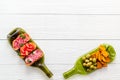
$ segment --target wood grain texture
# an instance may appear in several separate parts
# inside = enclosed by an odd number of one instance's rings
[[[120,41],[118,40],[35,40],[35,41],[41,48],[44,52],[46,57],[46,63],[49,64],[66,64],[70,65],[74,64],[77,58],[82,55],[99,46],[100,44],[105,43],[110,43],[115,48],[116,52],[119,53],[120,51],[119,47]],[[13,50],[12,50],[11,46],[9,46],[8,42],[7,42],[3,40],[0,42],[3,44],[0,44],[2,47],[0,50],[2,52],[4,52],[4,50],[6,47],[7,45],[7,49],[5,54],[1,54],[1,59],[0,64],[19,64],[23,65],[24,63],[17,55],[17,53]],[[120,63],[120,62],[119,58],[120,54],[118,54],[117,54],[116,59],[117,60],[112,63]],[[3,61],[7,61],[7,63],[3,63]],[[9,56],[9,58],[4,58],[7,56]]]
[[[6,35],[14,28],[17,27],[21,27],[25,29],[31,35],[33,39],[120,39],[119,34],[120,16],[118,15],[0,15],[0,21],[3,32],[0,32],[2,35],[0,37],[2,39],[6,39]]]
[[[63,76],[62,75],[63,71],[65,71],[74,66],[70,65],[46,65],[51,69],[54,74],[53,78],[49,79],[43,74],[45,73],[42,73],[42,71],[36,68],[30,67],[28,67],[24,65],[1,65],[0,68],[0,75],[3,77],[0,77],[1,80],[8,80],[6,79],[13,80],[24,80],[28,79],[33,80],[64,80]],[[108,80],[106,79],[113,80],[111,79],[119,80],[119,78],[120,74],[117,73],[120,73],[119,69],[120,65],[118,64],[111,64],[106,68],[105,68],[98,70],[94,72],[89,75],[86,76],[82,75],[75,75],[67,80],[85,80],[85,79],[89,80],[93,79],[94,80],[99,80],[104,79]]]
[[[95,0],[32,0],[28,1],[22,0],[18,1],[14,0],[1,0],[0,7],[0,13],[9,13],[26,14],[53,14],[53,15],[56,14],[120,14],[120,8],[119,10],[120,4],[119,6],[120,2],[119,0],[99,0],[101,1]]]
[[[107,79],[112,80],[113,78],[116,80],[120,79],[119,78],[118,76],[120,75],[119,72],[120,62],[119,58],[120,54],[119,55],[120,50],[119,47],[120,41],[118,40],[35,40],[35,41],[42,49],[45,53],[45,61],[47,65],[51,70],[54,74],[54,76],[52,80],[64,80],[62,76],[62,74],[65,70],[66,71],[72,67],[73,67],[74,64],[77,58],[90,50],[98,46],[99,44],[104,43],[109,43],[114,46],[115,49],[118,54],[117,55],[115,61],[110,64],[107,68],[104,68],[93,73],[87,76],[83,76],[77,75],[69,79],[72,80],[77,80],[82,79],[82,80],[86,79],[90,80],[92,78],[93,80],[102,79]],[[8,78],[11,80],[19,79],[22,80],[30,79],[34,80],[39,80],[40,77],[40,80],[45,80],[48,78],[38,69],[34,69],[31,67],[25,66],[25,64],[17,55],[11,48],[6,40],[1,40],[1,42],[0,46],[3,46],[0,48],[0,52],[4,52],[6,53],[1,53],[0,60],[1,70],[0,75],[6,76],[7,75],[9,77],[1,77],[0,79],[4,79],[7,80]],[[93,77],[96,73],[97,75]],[[6,75],[3,74],[7,73],[6,74]],[[105,74],[105,75],[103,74],[104,72]],[[15,77],[10,77],[13,76]]]
[[[0,3],[0,58],[0,80],[55,80],[64,80],[62,73],[73,67],[74,64],[78,57],[91,50],[95,48],[100,45],[98,44],[107,43],[113,45],[117,53],[117,55],[115,61],[108,65],[108,67],[98,70],[89,75],[85,76],[81,75],[76,75],[67,80],[119,80],[120,78],[120,57],[119,59],[120,53],[120,30],[120,7],[120,1],[118,0],[99,0],[101,1],[95,0],[31,0],[27,1],[23,0],[18,1],[14,0],[1,0]],[[6,38],[8,33],[16,27],[21,27],[27,31],[33,39],[44,52],[45,54],[45,62],[46,64],[53,73],[54,75],[52,79],[48,79],[41,70],[34,68],[26,66],[25,64],[17,55],[12,49],[8,43],[7,39]]]

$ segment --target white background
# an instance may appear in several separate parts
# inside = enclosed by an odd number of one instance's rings
[[[64,80],[62,73],[73,67],[73,65],[79,56],[98,46],[103,43],[108,43],[112,45],[115,49],[117,53],[117,54],[116,58],[114,62],[108,65],[108,67],[98,70],[86,76],[80,75],[76,75],[68,79],[69,80],[119,80],[120,78],[120,23],[120,1],[118,0],[19,0],[21,1],[15,0],[0,0],[0,80],[49,80],[44,74],[41,70],[27,66],[24,63],[17,55],[12,49],[8,43],[6,37],[8,33],[16,27],[20,27],[24,28],[41,48],[45,53],[45,60],[46,64],[53,73],[54,75],[52,79],[50,80]]]

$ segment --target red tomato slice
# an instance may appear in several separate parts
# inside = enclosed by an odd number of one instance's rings
[[[20,52],[21,56],[25,56],[29,55],[32,51],[36,49],[36,44],[32,42],[28,42],[30,43],[27,43],[23,46],[20,48]]]

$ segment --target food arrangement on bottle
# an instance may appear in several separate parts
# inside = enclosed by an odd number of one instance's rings
[[[44,54],[43,52],[31,38],[22,28],[17,28],[15,29],[7,35],[8,40],[13,49],[17,52],[20,57],[21,58],[23,59],[26,64],[26,65],[40,68],[49,78],[52,77],[53,74],[52,73],[47,67],[44,62]]]
[[[66,78],[66,79],[75,74],[85,74],[83,75],[88,74],[96,70],[100,69],[104,67],[106,67],[109,65],[107,64],[111,62],[115,59],[116,53],[114,49],[111,45],[107,44],[102,44],[97,48],[96,48],[93,50],[92,50],[89,52],[80,57],[76,62],[73,68],[72,68],[63,74],[64,78]]]
[[[31,38],[28,33],[27,33],[21,28],[16,28],[7,35],[7,38],[11,46],[17,53],[21,59],[23,59],[26,65],[39,68],[50,78],[53,76],[52,72],[49,70],[45,64],[44,57],[45,59],[44,53],[38,46]],[[78,59],[75,64],[73,68],[72,68],[66,72],[63,73],[64,78],[66,79],[72,76],[73,75],[77,74],[81,74],[85,75],[93,72],[97,70],[108,66],[108,64],[112,62],[115,59],[116,53],[114,49],[111,45],[107,44],[101,44],[100,46],[92,50],[78,58]]]

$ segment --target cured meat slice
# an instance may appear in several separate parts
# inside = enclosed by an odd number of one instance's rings
[[[43,56],[43,52],[39,49],[36,50],[32,53],[26,57],[25,62],[27,65],[32,65],[32,64]]]
[[[28,34],[26,33],[18,35],[18,36],[12,43],[12,47],[15,49],[13,50],[17,50],[26,43],[30,40],[30,38]]]

